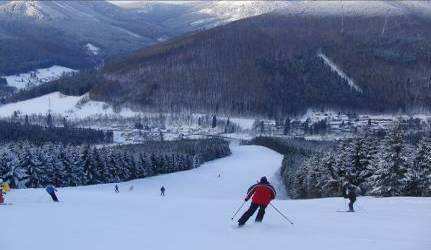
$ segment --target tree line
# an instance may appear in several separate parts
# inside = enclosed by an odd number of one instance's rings
[[[125,147],[97,147],[86,145],[77,146],[49,143],[42,145],[37,145],[26,142],[20,143],[9,143],[2,146],[0,150],[0,177],[14,188],[33,188],[44,187],[50,183],[58,187],[98,184],[118,182],[196,168],[206,161],[226,156],[230,154],[229,144],[225,141],[221,140],[207,139],[209,140],[194,140],[171,142],[154,142],[141,145],[132,145]]]
[[[78,145],[86,143],[88,144],[113,143],[113,131],[106,131],[87,128],[63,127],[54,127],[53,125],[52,116],[49,115],[45,117],[47,126],[35,125],[29,123],[27,118],[24,123],[16,122],[12,121],[0,120],[0,142],[4,143],[8,142],[23,141],[28,141],[34,144],[40,145],[48,142],[57,143]]]

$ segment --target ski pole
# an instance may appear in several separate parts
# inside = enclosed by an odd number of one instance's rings
[[[361,206],[360,206],[358,202],[355,203],[357,203],[356,206],[361,210],[365,212],[367,212],[367,210]]]
[[[271,203],[269,204],[285,219],[292,225],[294,225],[294,223],[288,218],[278,209]]]
[[[232,221],[234,218],[242,208],[245,204],[247,201],[244,201],[242,204],[236,211],[233,215],[231,219]]]

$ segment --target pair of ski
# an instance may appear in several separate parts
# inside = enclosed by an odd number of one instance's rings
[[[14,205],[13,204],[13,203],[1,203],[0,206]]]
[[[338,210],[335,212],[343,212],[352,213],[356,211],[342,210]]]

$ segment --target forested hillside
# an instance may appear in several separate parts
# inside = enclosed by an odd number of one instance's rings
[[[395,111],[430,106],[431,94],[431,44],[430,20],[422,17],[410,15],[368,16],[301,16],[278,14],[269,14],[243,20],[192,35],[187,36],[145,49],[125,59],[108,64],[103,70],[105,80],[92,89],[90,97],[113,103],[155,107],[169,111],[182,109],[243,114],[263,114],[271,117],[281,114],[301,112],[309,107],[380,111]],[[352,81],[359,88],[351,88]],[[342,72],[335,72],[334,65]],[[324,58],[331,60],[332,67]]]

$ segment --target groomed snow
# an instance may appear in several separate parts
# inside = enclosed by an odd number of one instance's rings
[[[242,198],[247,188],[263,175],[269,175],[273,183],[282,157],[273,151],[259,146],[232,146],[233,156],[208,163],[198,169],[138,180],[120,184],[120,194],[114,194],[112,185],[102,185],[60,189],[59,196],[62,202],[58,204],[52,203],[42,189],[14,190],[7,197],[8,201],[15,203],[10,206],[0,206],[2,232],[0,236],[0,249],[17,250],[31,249],[36,250],[75,250],[79,249],[106,250],[132,249],[157,250],[200,250],[204,249],[211,250],[229,249],[236,250],[266,249],[339,250],[422,250],[431,249],[431,213],[431,199],[423,198],[392,198],[378,199],[361,197],[358,201],[359,207],[357,213],[339,213],[335,211],[345,209],[344,200],[340,198],[305,200],[277,200],[273,202],[295,222],[294,226],[286,223],[272,208],[268,208],[263,224],[256,224],[251,221],[243,228],[237,228],[230,218],[233,212],[242,202]],[[167,197],[159,197],[159,189],[162,184],[167,188]],[[134,191],[128,191],[133,183]]]
[[[14,88],[21,89],[39,85],[39,84],[55,80],[60,78],[64,74],[72,73],[78,71],[62,66],[55,65],[48,68],[39,69],[25,73],[15,75],[3,76],[6,80],[9,86],[16,87]]]
[[[0,106],[0,117],[7,117],[12,115],[15,111],[19,111],[22,114],[46,114],[49,112],[56,114],[66,115],[72,118],[81,118],[93,115],[101,115],[105,114],[109,115],[116,114],[120,114],[123,116],[134,116],[138,114],[128,109],[122,109],[120,113],[115,113],[112,107],[103,102],[91,101],[89,100],[87,95],[79,96],[67,96],[57,92],[55,92],[50,94],[20,102],[12,103]]]

